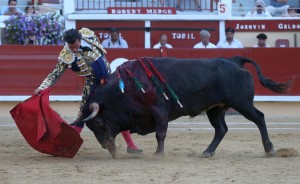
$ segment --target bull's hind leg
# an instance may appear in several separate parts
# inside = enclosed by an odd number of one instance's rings
[[[276,151],[271,141],[270,141],[266,125],[264,117],[264,114],[254,107],[255,106],[251,103],[252,104],[240,104],[239,107],[235,108],[235,110],[236,110],[242,114],[243,116],[249,120],[254,122],[257,126],[260,132],[264,149],[267,155],[272,156],[274,155]]]
[[[228,127],[227,126],[224,118],[225,116],[226,109],[225,109],[218,107],[214,107],[206,112],[208,117],[211,124],[214,128],[215,129],[215,133],[214,137],[212,141],[208,147],[202,154],[203,157],[210,157],[214,155],[215,153],[215,151],[219,144],[220,143],[227,132],[228,131]]]

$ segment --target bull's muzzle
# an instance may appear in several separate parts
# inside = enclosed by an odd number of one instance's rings
[[[92,119],[99,113],[99,104],[95,102],[91,104],[90,103],[90,107],[89,105],[91,111],[93,112],[88,116],[88,117],[83,120],[84,122]]]

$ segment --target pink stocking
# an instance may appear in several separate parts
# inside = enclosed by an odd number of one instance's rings
[[[135,149],[137,149],[137,147],[134,143],[133,141],[130,133],[129,130],[127,131],[123,131],[121,132],[124,139],[127,144],[128,148]]]

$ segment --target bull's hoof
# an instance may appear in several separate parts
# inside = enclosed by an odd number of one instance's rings
[[[272,157],[276,156],[276,150],[273,146],[270,151],[266,152],[267,157]]]
[[[212,157],[215,153],[216,152],[211,152],[205,151],[203,152],[201,157],[203,158],[207,158]]]
[[[155,152],[153,155],[156,157],[164,157],[164,152]]]
[[[113,159],[116,159],[117,157],[116,149],[109,149],[110,154],[111,154]]]

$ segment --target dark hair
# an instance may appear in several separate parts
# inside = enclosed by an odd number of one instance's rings
[[[119,32],[117,28],[111,28],[110,31],[110,33],[115,32],[119,33],[117,32]]]
[[[25,9],[25,13],[29,13],[27,12],[30,7],[32,7],[34,11],[33,14],[35,14],[35,7],[31,5],[27,6]]]
[[[258,34],[256,38],[259,39],[267,39],[267,36],[263,33],[259,33],[261,34]]]
[[[72,44],[77,40],[81,40],[82,36],[79,32],[78,30],[74,29],[70,29],[66,31],[65,30],[63,37],[64,41],[68,43]]]
[[[11,1],[13,1],[17,2],[17,0],[9,0],[8,3],[9,5]]]
[[[232,28],[228,27],[227,29],[226,27],[225,33],[230,32],[235,33],[235,30]]]

